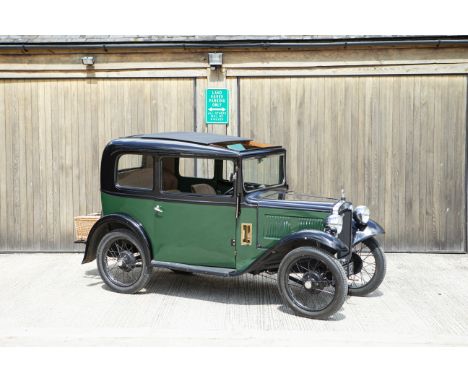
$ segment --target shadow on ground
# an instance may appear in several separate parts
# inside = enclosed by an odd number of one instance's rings
[[[272,276],[267,277],[248,275],[231,278],[192,274],[180,274],[164,269],[154,270],[152,278],[146,288],[137,294],[157,294],[186,299],[208,301],[227,304],[242,305],[281,305],[277,308],[282,312],[290,315],[297,316],[290,308],[284,305],[277,288],[276,280],[271,278]],[[93,287],[99,285],[108,292],[112,290],[102,281],[96,268],[85,272],[85,277],[92,279],[97,281],[87,285]],[[342,321],[345,317],[344,313],[339,312],[327,320],[331,321]]]

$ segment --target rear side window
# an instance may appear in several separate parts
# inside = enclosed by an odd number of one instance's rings
[[[121,188],[152,190],[153,188],[153,183],[154,169],[153,158],[151,155],[141,154],[124,154],[119,157],[117,162],[116,185]]]

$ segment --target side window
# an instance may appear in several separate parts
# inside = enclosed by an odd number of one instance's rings
[[[153,158],[151,155],[143,154],[124,154],[119,157],[117,162],[116,183],[117,187],[132,189],[140,189],[149,190],[153,189],[153,179],[154,169]]]
[[[179,172],[181,181],[182,191],[193,194],[208,195],[215,195],[218,193],[216,189],[216,182],[214,181],[215,165],[215,160],[206,158],[185,158],[181,157],[179,160]]]
[[[231,181],[231,177],[233,176],[234,172],[234,162],[230,160],[223,160],[222,163],[222,179],[226,181]]]
[[[167,192],[180,192],[179,187],[179,180],[177,176],[176,170],[177,162],[177,158],[170,157],[166,157],[161,159],[161,190]]]
[[[229,197],[233,195],[226,192],[232,189],[232,185],[231,176],[234,171],[234,162],[231,160],[223,160],[211,158],[181,157],[166,157],[161,159],[162,166],[161,187],[162,191],[168,193],[179,193],[203,195],[210,196],[217,195],[221,197]]]
[[[215,163],[214,159],[196,158],[179,158],[179,174],[183,177],[191,178],[208,179],[214,179],[214,173]]]

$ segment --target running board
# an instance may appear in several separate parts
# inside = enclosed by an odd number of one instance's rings
[[[238,275],[236,269],[226,268],[212,267],[193,265],[189,265],[180,263],[166,262],[152,260],[151,263],[152,266],[158,268],[163,268],[181,271],[196,273],[211,275],[227,277]]]

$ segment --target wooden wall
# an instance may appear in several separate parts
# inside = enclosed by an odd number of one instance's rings
[[[111,138],[147,132],[170,130],[193,130],[194,112],[194,81],[190,79],[140,79],[99,80],[0,80],[0,178],[0,250],[82,250],[82,245],[73,245],[73,216],[100,210],[99,185],[100,156],[105,145]]]
[[[373,217],[386,228],[385,249],[389,251],[425,251],[464,252],[466,248],[466,150],[468,49],[392,49],[364,50],[275,52],[226,52],[224,71],[210,71],[206,63],[206,52],[98,53],[95,69],[86,71],[79,62],[82,53],[0,55],[0,251],[82,250],[82,245],[73,245],[73,216],[99,211],[99,163],[102,150],[108,139],[137,133],[176,130],[239,134],[261,141],[284,145],[289,149],[288,164],[289,182],[296,191],[337,197],[342,186],[353,203],[369,205]],[[207,87],[226,87],[230,89],[230,122],[228,126],[204,125],[204,92]]]
[[[370,207],[373,218],[386,227],[385,245],[386,251],[440,251],[459,252],[465,250],[466,220],[465,160],[466,140],[466,106],[467,82],[465,76],[387,76],[380,77],[245,78],[240,81],[241,134],[262,141],[285,145],[289,149],[288,164],[289,182],[294,190],[318,195],[339,196],[341,188],[345,189],[347,197],[356,205],[364,204]]]

